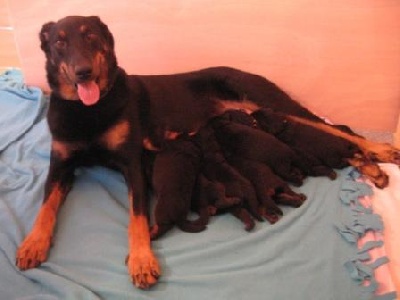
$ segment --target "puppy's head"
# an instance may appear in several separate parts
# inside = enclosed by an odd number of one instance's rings
[[[253,112],[251,115],[255,118],[259,127],[263,130],[274,135],[280,133],[285,130],[288,121],[287,120],[284,115],[277,113],[276,113],[271,109],[267,108],[263,108]]]
[[[93,105],[110,89],[117,70],[117,63],[114,50],[114,39],[107,26],[96,16],[87,17],[77,16],[70,16],[55,22],[50,22],[43,25],[40,34],[41,48],[44,52],[46,56],[46,68],[48,81],[53,93],[66,100],[80,100],[86,105]]]

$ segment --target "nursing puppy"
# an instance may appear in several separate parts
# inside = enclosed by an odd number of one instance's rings
[[[230,120],[230,110],[222,115],[211,120],[211,124],[215,132],[217,139],[227,156],[231,155],[248,159],[264,163],[271,167],[277,175],[297,186],[301,186],[305,176],[304,171],[305,167],[296,153],[285,144],[281,142],[272,135],[257,129]]]
[[[154,211],[154,224],[151,229],[151,238],[155,239],[163,235],[176,224],[181,230],[189,232],[199,232],[206,229],[206,226],[198,222],[187,220],[191,205],[192,195],[200,168],[202,160],[202,154],[200,149],[192,140],[181,137],[175,140],[168,141],[160,152],[155,156],[151,178],[156,203]]]
[[[297,148],[290,143],[289,144],[290,148],[297,154],[298,158],[302,163],[302,170],[305,175],[316,176],[326,176],[332,179],[336,179],[336,174],[332,168],[328,166],[323,164],[318,158],[314,156],[314,151],[309,151],[307,152]],[[282,125],[281,123],[277,124],[267,123],[265,119],[260,116],[265,109],[261,109],[252,113],[252,115],[248,114],[244,111],[238,110],[230,110],[225,112],[224,117],[234,122],[249,126],[250,127],[261,129],[271,134],[275,135],[276,131],[276,127]],[[260,120],[260,124],[258,124],[257,116]],[[311,130],[315,130],[313,127]]]

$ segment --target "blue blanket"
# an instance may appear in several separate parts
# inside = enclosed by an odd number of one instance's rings
[[[29,231],[41,204],[45,179],[49,162],[50,136],[45,118],[48,100],[39,89],[25,86],[21,74],[15,70],[0,76],[0,299],[41,299],[137,299],[188,300],[219,299],[284,300],[303,299],[340,300],[369,299],[373,291],[362,286],[359,281],[351,279],[352,272],[360,275],[359,268],[352,269],[350,274],[345,266],[356,265],[358,252],[354,244],[345,241],[358,234],[351,225],[354,220],[354,213],[343,200],[358,196],[369,190],[353,181],[353,170],[349,168],[339,172],[339,177],[334,181],[324,178],[309,178],[300,190],[307,195],[308,199],[303,206],[297,209],[284,207],[284,218],[276,224],[258,223],[254,231],[250,233],[244,231],[241,223],[230,215],[219,216],[212,219],[206,231],[196,234],[188,234],[175,229],[152,244],[160,260],[163,274],[158,285],[147,291],[137,290],[130,281],[124,262],[127,251],[127,231],[128,213],[127,190],[121,175],[113,171],[100,167],[80,169],[74,186],[60,212],[52,249],[47,262],[38,268],[21,272],[15,266],[15,253],[18,246]]]

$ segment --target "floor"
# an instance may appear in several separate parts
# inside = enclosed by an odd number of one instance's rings
[[[14,37],[14,30],[12,26],[10,17],[9,12],[7,0],[0,0],[0,73],[10,68],[15,67],[20,67],[20,62],[19,58]]]

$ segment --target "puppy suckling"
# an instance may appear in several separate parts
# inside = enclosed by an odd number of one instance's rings
[[[277,139],[272,135],[265,132],[231,120],[230,115],[232,111],[226,111],[223,115],[213,118],[210,123],[214,130],[218,141],[226,155],[233,155],[244,158],[261,162],[266,164],[272,168],[274,172],[285,180],[290,182],[295,185],[299,186],[303,184],[305,166],[297,154],[288,146]]]
[[[199,130],[193,137],[201,147],[204,157],[201,172],[207,180],[215,184],[220,184],[220,188],[223,187],[225,191],[225,197],[216,202],[210,204],[215,207],[216,212],[228,211],[245,223],[245,229],[250,231],[254,226],[254,222],[250,215],[261,221],[262,219],[258,212],[258,202],[254,188],[250,182],[228,163],[216,138],[213,128],[207,125]],[[236,204],[235,198],[239,200]]]
[[[259,209],[260,214],[272,224],[276,223],[283,215],[282,210],[275,204],[280,204],[295,207],[300,207],[306,199],[305,195],[294,192],[285,181],[275,174],[273,172],[266,164],[236,156],[232,156],[228,158],[229,163],[233,166],[254,185],[258,200],[260,204]]]
[[[181,137],[175,140],[171,140],[165,143],[163,148],[155,157],[152,168],[152,185],[156,199],[156,203],[154,211],[154,224],[151,230],[151,238],[154,239],[159,237],[164,234],[175,225],[184,231],[191,232],[199,232],[205,229],[205,225],[187,220],[187,217],[190,209],[192,193],[196,182],[202,160],[202,154],[200,149],[192,140]]]
[[[302,170],[306,176],[326,176],[332,179],[336,179],[336,174],[334,170],[330,167],[325,165],[316,157],[312,153],[301,151],[301,150],[289,145],[292,150],[297,154],[302,163]],[[267,124],[261,120],[261,127],[258,123],[258,120],[254,116],[260,117],[260,112],[263,110],[258,110],[252,113],[254,114],[249,114],[241,110],[228,110],[225,114],[228,119],[234,122],[238,123],[263,130],[274,135],[275,131],[276,133],[275,126],[278,124]]]
[[[270,109],[259,109],[251,114],[257,121],[258,126],[263,130],[272,134],[281,141],[288,145],[313,166],[315,175],[324,174],[324,169],[329,173],[333,172],[332,168],[339,169],[349,165],[348,160],[361,150],[353,143],[340,137],[328,133],[317,128],[300,123],[283,114],[274,112]],[[335,176],[329,175],[333,178]],[[321,170],[319,173],[318,168]]]

